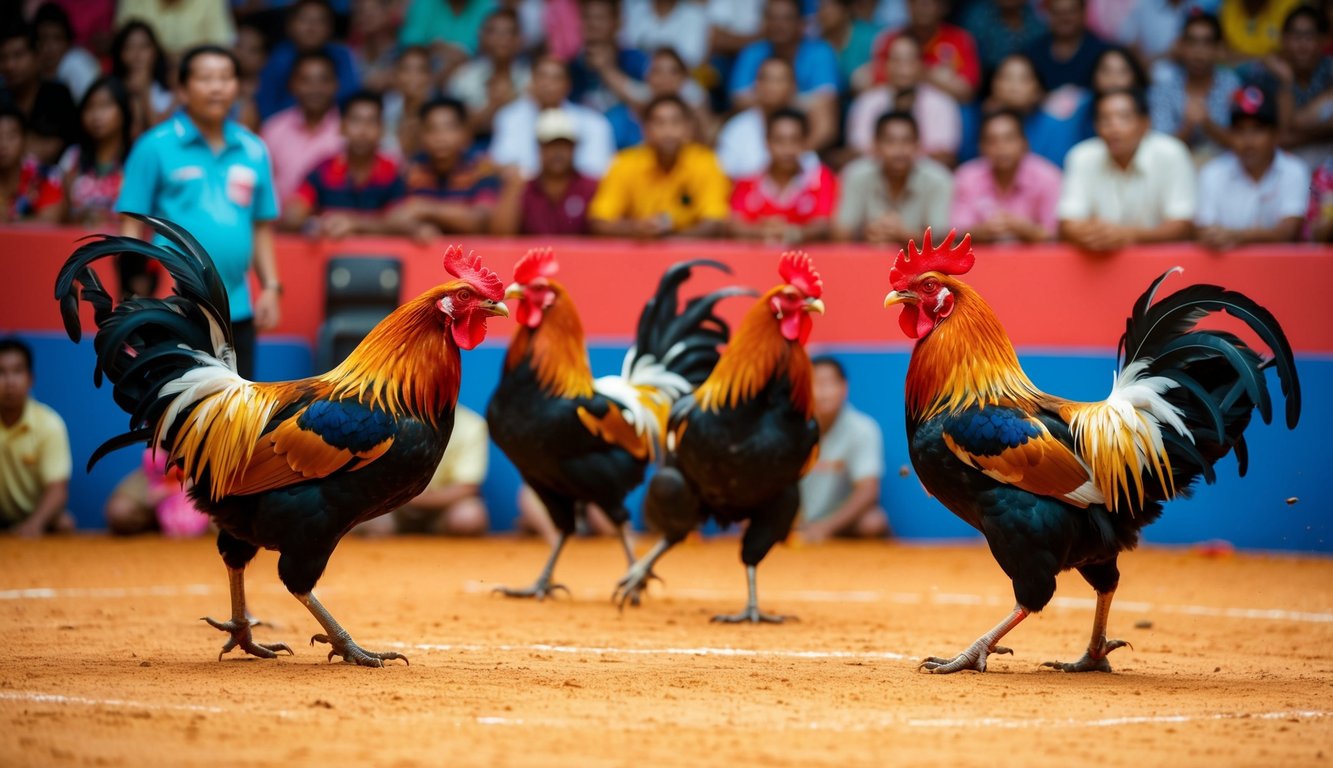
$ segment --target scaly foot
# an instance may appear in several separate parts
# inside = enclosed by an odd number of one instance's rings
[[[626,602],[635,607],[639,606],[649,580],[664,581],[653,572],[651,564],[645,559],[640,559],[631,565],[625,575],[618,581],[611,600],[617,604],[622,611]]]
[[[1106,655],[1120,647],[1131,646],[1128,642],[1116,639],[1103,640],[1099,649],[1089,648],[1082,658],[1077,661],[1069,663],[1054,661],[1044,662],[1042,666],[1061,670],[1067,672],[1113,672]]]
[[[948,674],[964,670],[970,670],[978,672],[986,672],[988,656],[992,654],[1013,654],[1012,649],[999,645],[989,646],[983,640],[979,640],[964,651],[952,659],[937,657],[928,657],[921,662],[918,669],[935,674]]]
[[[794,621],[800,621],[796,616],[763,613],[755,606],[749,606],[741,612],[736,614],[722,614],[713,616],[710,621],[714,623],[751,623],[755,624],[764,623],[780,624],[789,620]]]
[[[541,601],[548,597],[554,598],[556,592],[563,590],[567,596],[571,594],[569,589],[565,585],[551,582],[547,579],[540,579],[531,586],[526,588],[510,588],[501,586],[494,589],[492,593],[499,593],[512,598],[529,598]]]
[[[216,629],[229,633],[231,637],[223,647],[219,655],[219,660],[230,651],[238,647],[248,654],[261,658],[271,659],[276,658],[277,652],[284,651],[290,655],[294,655],[292,650],[286,643],[261,644],[253,641],[251,628],[259,623],[251,620],[240,622],[233,620],[226,622],[220,622],[208,617],[202,619]]]
[[[331,661],[336,656],[342,656],[344,663],[370,667],[383,667],[385,661],[394,660],[403,660],[406,664],[410,664],[406,656],[396,652],[372,652],[361,648],[347,635],[331,637],[325,634],[317,634],[311,637],[311,646],[318,642],[332,645],[327,658]]]

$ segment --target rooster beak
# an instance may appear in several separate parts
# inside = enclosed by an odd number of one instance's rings
[[[807,313],[825,314],[825,306],[821,299],[815,298],[806,299],[805,305]]]
[[[892,291],[886,295],[884,302],[884,307],[889,308],[896,304],[905,303],[916,303],[919,297],[915,294],[909,291]]]
[[[518,299],[522,297],[523,293],[523,288],[519,283],[515,282],[507,286],[505,290],[504,299]]]
[[[490,314],[508,318],[510,314],[509,310],[505,304],[498,302],[488,300],[482,304],[483,309]]]

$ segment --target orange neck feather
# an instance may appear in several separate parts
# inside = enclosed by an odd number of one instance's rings
[[[571,298],[559,284],[551,282],[551,287],[556,296],[550,307],[544,310],[541,322],[537,328],[529,328],[520,324],[509,347],[506,357],[505,370],[510,371],[527,360],[544,390],[555,397],[568,399],[593,396],[594,381],[589,364],[581,320]]]
[[[793,406],[808,419],[813,415],[812,388],[812,369],[808,355],[801,345],[782,336],[778,321],[771,308],[771,301],[785,286],[778,286],[768,292],[747,312],[734,336],[707,380],[696,391],[696,400],[703,409],[714,412],[723,407],[733,407],[758,395],[775,375],[784,375],[791,381]]]
[[[1022,370],[1015,351],[1000,321],[986,302],[972,288],[955,279],[947,284],[956,299],[953,312],[918,343],[912,355],[906,380],[905,395],[909,417],[924,420],[940,413],[976,405],[986,406],[1004,401],[1031,406],[1043,396]]]

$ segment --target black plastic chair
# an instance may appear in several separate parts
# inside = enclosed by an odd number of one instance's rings
[[[319,329],[314,363],[318,371],[327,371],[339,364],[376,325],[399,305],[402,279],[402,263],[396,257],[368,255],[342,255],[329,260],[326,272],[325,319]]]

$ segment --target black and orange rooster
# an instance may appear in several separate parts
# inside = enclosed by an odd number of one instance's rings
[[[357,524],[392,510],[419,494],[435,471],[451,433],[460,381],[460,348],[471,349],[485,338],[487,317],[506,314],[500,277],[454,247],[445,252],[444,268],[455,278],[402,305],[377,326],[341,365],[321,376],[289,382],[255,384],[236,375],[227,295],[209,256],[189,233],[164,220],[136,215],[174,245],[164,248],[134,239],[103,235],[76,250],[60,271],[56,287],[67,331],[75,342],[81,337],[76,281],[96,314],[96,383],[110,379],[116,403],[131,415],[130,432],[108,440],[91,456],[89,467],[110,450],[146,441],[168,453],[168,461],[194,482],[192,498],[219,526],[218,548],[229,573],[231,621],[205,620],[231,636],[221,653],[237,648],[268,659],[289,646],[254,642],[244,594],[244,569],[260,547],[279,551],[278,577],[325,629],[311,640],[330,644],[329,658],[376,668],[403,655],[362,650],[312,593],[338,541]],[[138,254],[163,265],[175,281],[175,294],[165,299],[135,298],[114,306],[89,264],[120,253]]]
[[[581,321],[572,297],[554,278],[560,268],[552,250],[536,248],[518,261],[505,297],[518,299],[515,316],[518,326],[506,356],[501,378],[487,412],[491,435],[545,505],[560,536],[535,583],[527,588],[497,588],[506,595],[541,599],[564,586],[551,582],[554,568],[568,537],[573,534],[582,504],[596,503],[620,529],[627,558],[634,563],[627,527],[626,496],[643,481],[647,466],[661,456],[666,417],[673,403],[690,392],[711,373],[730,330],[713,312],[718,301],[745,291],[728,287],[679,305],[678,291],[696,266],[708,266],[729,273],[727,265],[706,259],[677,263],[668,269],[640,316],[635,341],[625,357],[620,375],[592,378]]]
[[[1177,268],[1155,280],[1134,306],[1119,346],[1120,370],[1108,399],[1098,402],[1076,402],[1042,393],[1025,375],[1001,323],[986,302],[959,277],[975,264],[968,236],[951,249],[952,232],[937,249],[927,229],[920,252],[912,242],[894,263],[886,306],[903,305],[899,326],[916,342],[906,378],[905,399],[910,457],[924,487],[959,517],[984,534],[993,555],[1013,583],[1017,605],[1006,619],[954,658],[928,657],[920,668],[937,673],[986,669],[988,654],[1012,652],[996,643],[1032,612],[1042,611],[1054,594],[1057,573],[1074,567],[1095,590],[1097,601],[1090,643],[1083,657],[1071,663],[1048,662],[1044,665],[1069,672],[1111,671],[1106,655],[1127,643],[1106,637],[1107,618],[1119,579],[1118,554],[1137,545],[1140,529],[1160,517],[1163,502],[1186,494],[1197,479],[1215,480],[1213,464],[1234,450],[1243,476],[1248,461],[1244,432],[1255,409],[1269,423],[1273,409],[1263,370],[1275,366],[1286,401],[1286,423],[1294,428],[1300,412],[1300,392],[1291,349],[1279,324],[1268,311],[1239,293],[1208,285],[1192,285],[1155,302],[1159,287]],[[1197,328],[1199,320],[1221,311],[1245,322],[1274,354],[1264,359],[1233,333]]]
[[[643,586],[657,560],[709,517],[725,525],[748,520],[743,536],[741,558],[748,575],[748,599],[745,609],[738,614],[714,616],[714,622],[782,622],[786,617],[759,611],[755,570],[772,547],[788,537],[799,507],[798,480],[815,460],[819,430],[813,415],[812,366],[804,347],[812,327],[811,313],[823,313],[822,280],[806,253],[785,253],[778,269],[784,282],[766,292],[748,312],[710,376],[696,391],[673,406],[668,424],[668,463],[650,481],[644,505],[646,521],[664,536],[646,557],[633,564],[619,583],[614,597],[622,604]]]

